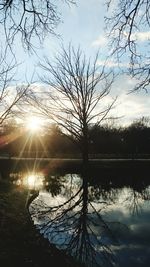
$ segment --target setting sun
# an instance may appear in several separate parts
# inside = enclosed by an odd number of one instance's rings
[[[37,132],[36,131],[41,129],[42,123],[40,118],[36,117],[31,117],[27,119],[26,124],[27,129],[33,132]]]

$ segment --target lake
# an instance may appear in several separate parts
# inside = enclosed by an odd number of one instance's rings
[[[19,187],[22,185],[28,187],[31,195],[38,191],[38,195],[31,204],[29,210],[34,223],[41,233],[47,239],[58,248],[74,258],[77,262],[84,263],[86,267],[104,266],[119,266],[123,267],[128,266],[142,266],[149,267],[150,257],[150,229],[149,225],[150,221],[150,186],[149,175],[142,170],[130,169],[119,169],[118,171],[110,169],[100,170],[91,171],[84,175],[74,172],[70,173],[63,171],[58,173],[44,172],[38,170],[38,172],[29,172],[25,175],[23,172],[15,173],[11,173],[11,177]]]

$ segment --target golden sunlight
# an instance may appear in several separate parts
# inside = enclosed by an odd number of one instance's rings
[[[28,177],[28,181],[26,182],[28,182],[28,186],[31,188],[33,188],[35,186],[36,176],[35,175],[31,175]]]
[[[34,117],[32,116],[26,120],[26,128],[32,132],[35,132],[41,129],[42,125],[42,122],[40,118],[38,117]]]
[[[29,188],[30,189],[35,189],[37,190],[42,188],[44,183],[44,176],[41,174],[30,174],[26,176],[25,176],[23,184]]]

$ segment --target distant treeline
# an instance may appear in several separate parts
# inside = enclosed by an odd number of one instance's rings
[[[7,154],[13,156],[38,157],[45,156],[43,157],[50,156],[55,157],[59,156],[70,155],[70,157],[76,155],[80,155],[80,146],[76,143],[76,139],[72,141],[72,136],[66,136],[57,125],[52,125],[47,128],[43,131],[33,133],[24,129],[23,127],[19,126],[15,123],[10,123],[12,124],[7,124],[2,127],[0,133],[0,155],[4,155]],[[121,154],[125,155],[132,154],[136,155],[141,154],[150,154],[150,128],[146,120],[143,118],[136,121],[126,127],[118,127],[106,125],[101,126],[95,125],[91,125],[89,128],[89,153],[93,155],[100,154]]]

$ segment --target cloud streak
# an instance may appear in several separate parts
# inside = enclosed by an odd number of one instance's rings
[[[123,67],[128,68],[129,67],[129,63],[125,62],[123,63],[119,63],[112,60],[98,60],[97,63],[98,66],[104,66],[105,65],[107,67],[111,67],[109,68],[116,67]]]
[[[97,39],[93,41],[91,45],[94,47],[104,46],[108,44],[108,39],[104,36],[100,35]]]
[[[149,110],[150,102],[149,93],[142,92],[132,93],[128,94],[133,88],[137,80],[133,79],[132,79],[128,76],[124,74],[124,75],[119,76],[113,84],[111,93],[114,95],[118,95],[117,104],[116,102],[116,107],[113,112],[114,112],[114,115],[122,117],[122,119],[118,121],[120,124],[127,125],[134,121],[135,120],[140,118],[144,116],[146,117],[150,117],[150,108]]]
[[[132,33],[131,36],[131,40],[136,40],[142,42],[144,42],[150,40],[150,31],[146,31],[144,32],[140,32]],[[126,32],[124,33],[125,37],[128,37],[129,34]]]

